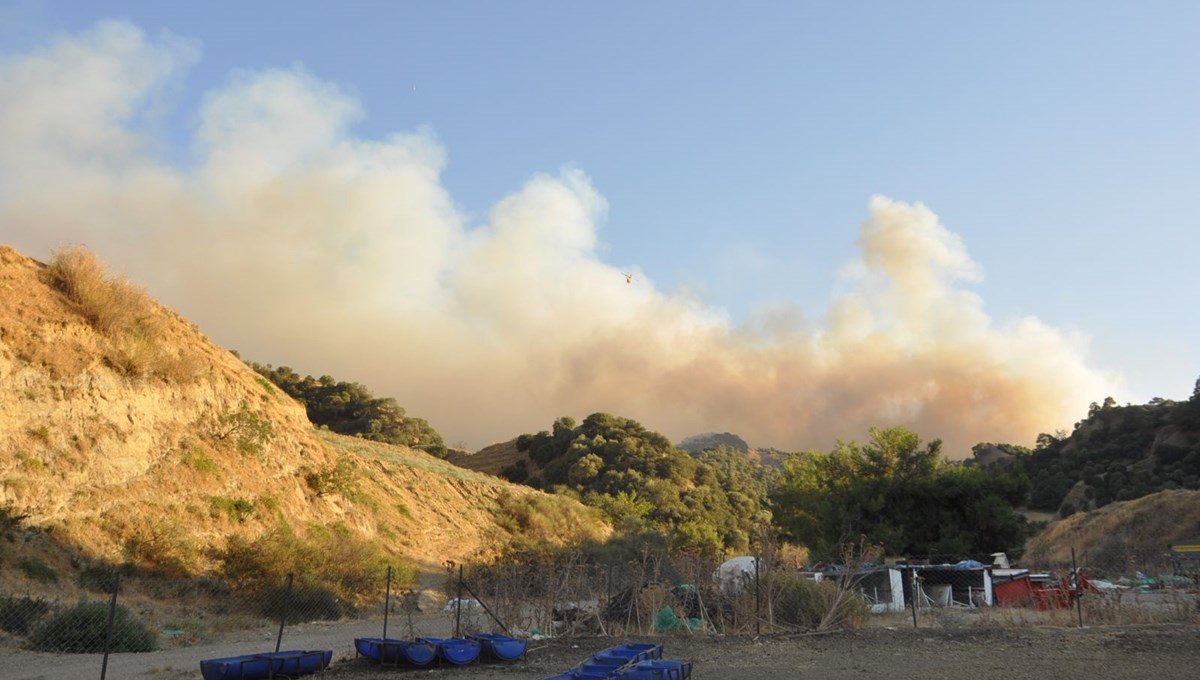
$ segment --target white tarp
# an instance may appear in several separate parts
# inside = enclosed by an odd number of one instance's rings
[[[739,556],[730,559],[721,564],[713,573],[713,579],[720,589],[730,593],[736,593],[748,586],[752,585],[755,577],[757,558],[753,556]]]

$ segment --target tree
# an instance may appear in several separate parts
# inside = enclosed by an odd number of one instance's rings
[[[317,379],[310,376],[302,377],[291,368],[284,366],[275,368],[250,362],[251,368],[305,406],[309,420],[315,425],[328,428],[336,433],[362,437],[366,439],[416,448],[444,458],[448,452],[441,435],[423,419],[410,416],[393,398],[377,398],[364,386],[358,383],[341,382],[326,374]]]
[[[884,545],[890,552],[911,554],[985,552],[1016,547],[1024,540],[1025,520],[1012,509],[1029,490],[1022,470],[990,469],[941,462],[938,439],[922,447],[918,435],[903,428],[871,429],[871,440],[866,446],[841,442],[828,454],[813,452],[789,456],[784,465],[783,480],[771,497],[775,520],[783,535],[808,547],[813,556],[835,558],[836,546],[853,536],[864,536],[868,542]]]
[[[741,456],[741,464],[726,460],[724,469],[700,461],[673,446],[665,436],[648,430],[636,421],[606,413],[593,413],[577,425],[573,419],[560,417],[549,431],[521,435],[517,440],[517,449],[526,453],[541,469],[524,481],[535,488],[565,488],[588,504],[606,511],[619,532],[642,532],[650,529],[674,536],[673,546],[678,549],[700,550],[715,557],[720,550],[745,548],[755,527],[770,521],[766,503],[765,475],[754,470],[756,464]]]

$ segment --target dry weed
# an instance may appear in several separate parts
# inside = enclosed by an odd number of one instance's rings
[[[155,376],[178,382],[192,382],[202,373],[204,366],[200,358],[186,352],[171,351],[171,343],[165,341],[168,323],[158,306],[145,290],[125,278],[108,275],[104,266],[94,254],[80,247],[68,247],[55,252],[48,269],[53,282],[76,306],[80,313],[94,329],[107,339],[107,345],[102,352],[106,363],[122,375],[132,378]]]
[[[105,335],[123,334],[150,323],[155,311],[153,302],[145,291],[123,278],[107,276],[104,266],[94,254],[80,247],[68,247],[55,252],[49,267],[51,275],[59,287],[78,307],[80,311],[93,327]]]

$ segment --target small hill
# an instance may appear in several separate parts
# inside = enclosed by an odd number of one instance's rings
[[[1165,556],[1169,543],[1194,540],[1200,536],[1200,490],[1167,490],[1129,501],[1114,502],[1094,511],[1077,513],[1065,519],[1053,523],[1027,542],[1023,562],[1034,566],[1068,570],[1071,564],[1071,550],[1075,549],[1077,562],[1102,573],[1131,575],[1136,569],[1150,574],[1169,573],[1170,568]]]
[[[695,456],[705,451],[713,451],[723,446],[743,454],[747,459],[765,467],[777,470],[782,469],[786,453],[773,449],[753,448],[737,434],[727,433],[708,433],[690,436],[682,440],[677,447]]]
[[[509,466],[514,465],[519,461],[525,461],[526,466],[536,467],[529,459],[527,453],[517,450],[517,438],[508,441],[490,445],[473,454],[452,453],[448,458],[449,461],[464,468],[491,475],[499,475],[500,471]]]
[[[12,579],[13,552],[31,552],[64,577],[92,564],[126,564],[173,574],[205,574],[216,568],[222,550],[237,541],[251,541],[281,527],[300,537],[336,534],[381,550],[384,556],[437,572],[447,558],[460,561],[492,549],[509,534],[496,524],[506,499],[540,492],[461,468],[417,450],[319,431],[307,420],[304,408],[176,313],[158,304],[132,283],[107,275],[91,254],[76,251],[47,265],[0,245],[0,528],[25,537],[0,552],[0,577]]]

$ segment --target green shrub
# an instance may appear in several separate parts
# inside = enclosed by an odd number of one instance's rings
[[[41,598],[19,597],[7,596],[0,599],[0,629],[12,634],[25,637],[35,625],[50,609],[50,603]]]
[[[255,594],[255,599],[261,603],[258,613],[263,617],[278,621],[287,613],[286,623],[293,624],[319,620],[339,620],[346,613],[339,598],[333,590],[323,586],[314,586],[294,587],[289,594],[285,585],[268,588]]]
[[[12,541],[16,531],[25,520],[29,518],[29,514],[17,510],[13,503],[10,501],[0,507],[0,535]]]
[[[387,560],[378,544],[355,536],[343,525],[312,528],[310,537],[300,538],[287,524],[281,524],[273,530],[251,541],[240,537],[232,537],[224,551],[220,554],[221,574],[235,590],[251,593],[267,592],[286,583],[288,573],[294,573],[298,582],[329,588],[339,597],[348,602],[358,595],[378,592]],[[395,576],[398,582],[406,583],[416,579],[416,569],[409,565],[400,565]]]
[[[98,593],[112,593],[117,584],[118,572],[127,575],[132,572],[132,565],[117,566],[106,564],[94,564],[81,568],[78,577],[78,582],[80,586],[90,591]]]
[[[354,466],[348,457],[339,457],[336,463],[317,469],[305,469],[304,478],[308,486],[315,492],[318,497],[333,494],[337,494],[347,497],[354,495],[358,490]]]
[[[258,454],[262,452],[265,445],[273,439],[274,435],[273,425],[270,420],[253,412],[247,407],[243,405],[237,412],[225,412],[220,416],[211,432],[212,436],[219,440],[231,440],[235,442],[238,451],[244,454]]]
[[[58,614],[36,628],[30,640],[31,647],[38,651],[66,653],[94,653],[103,652],[108,624],[109,604],[101,601],[84,601]],[[116,605],[109,642],[109,652],[141,652],[155,650],[156,636],[147,626],[133,617],[125,607]]]
[[[255,380],[264,391],[271,396],[275,396],[276,391],[271,382],[259,375],[255,375]]]
[[[217,465],[213,459],[204,453],[204,451],[197,446],[186,437],[181,439],[179,445],[182,452],[181,457],[181,462],[186,465],[200,472],[207,474],[215,474],[219,471]]]
[[[41,560],[35,557],[29,557],[21,560],[17,562],[17,567],[29,578],[42,583],[57,583],[58,579],[58,574],[53,568]]]
[[[217,496],[208,497],[211,516],[215,518],[224,515],[237,524],[243,523],[254,515],[255,510],[254,505],[251,501],[239,498],[233,499]]]

